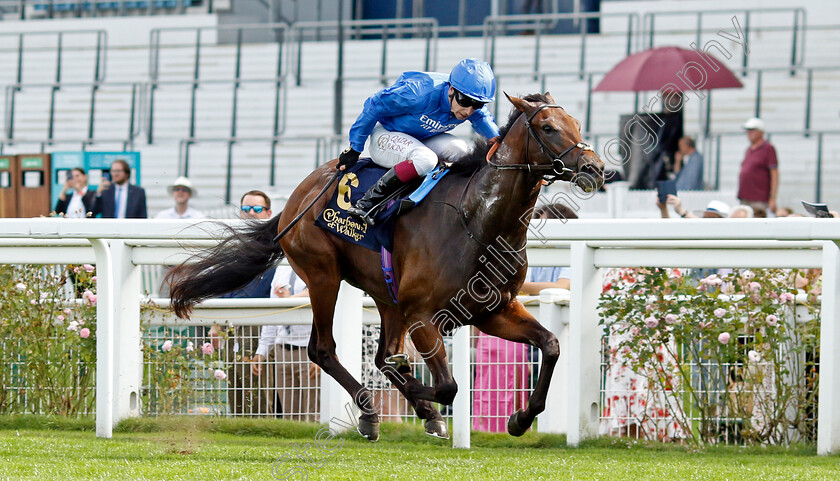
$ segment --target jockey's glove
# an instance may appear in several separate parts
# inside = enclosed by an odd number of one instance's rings
[[[339,161],[337,165],[337,168],[345,167],[345,169],[349,169],[357,162],[359,158],[361,153],[351,148],[353,147],[347,147],[339,156]]]

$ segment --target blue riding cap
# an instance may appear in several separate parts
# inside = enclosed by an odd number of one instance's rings
[[[495,101],[496,82],[492,69],[487,63],[475,58],[468,58],[460,61],[452,70],[449,77],[449,82],[452,87],[471,98],[484,103]]]

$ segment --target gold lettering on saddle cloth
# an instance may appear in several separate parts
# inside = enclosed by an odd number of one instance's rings
[[[328,208],[323,211],[322,218],[328,227],[338,233],[346,236],[358,242],[365,236],[367,229],[367,224],[359,222],[340,211]]]
[[[354,173],[346,173],[339,182],[338,193],[336,200],[340,209],[346,210],[352,206],[351,201],[352,187],[358,187],[359,183],[358,176]]]

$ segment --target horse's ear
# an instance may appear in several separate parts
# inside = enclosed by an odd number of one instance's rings
[[[556,104],[556,102],[549,92],[545,92],[545,94],[544,95],[551,104]]]
[[[505,92],[506,96],[516,109],[523,112],[527,115],[530,115],[539,107],[535,104],[525,100],[518,97],[514,97],[509,95]]]

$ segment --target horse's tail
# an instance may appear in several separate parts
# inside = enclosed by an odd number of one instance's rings
[[[284,257],[280,244],[273,239],[277,236],[280,214],[268,221],[250,223],[246,229],[238,231],[228,227],[227,232],[219,244],[212,248],[194,255],[187,261],[177,266],[166,275],[165,282],[170,284],[171,305],[176,315],[181,318],[188,318],[193,306],[197,303],[243,287]]]

